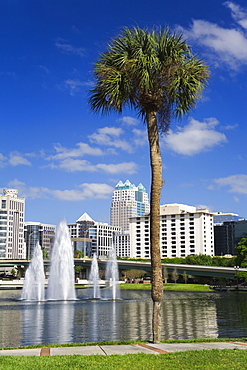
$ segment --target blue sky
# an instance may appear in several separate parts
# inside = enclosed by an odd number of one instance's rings
[[[112,191],[119,180],[129,180],[137,185],[141,182],[150,192],[150,169],[146,127],[133,111],[125,110],[122,115],[113,114],[103,117],[90,112],[87,100],[89,90],[93,85],[92,67],[108,42],[126,26],[150,27],[167,25],[183,33],[194,53],[198,53],[210,67],[211,77],[209,84],[195,110],[181,120],[171,122],[169,135],[161,138],[164,185],[161,204],[177,202],[197,206],[207,206],[211,211],[233,212],[247,218],[246,122],[247,116],[246,88],[247,84],[247,5],[245,0],[236,1],[202,0],[127,0],[123,1],[109,0],[0,0],[1,55],[0,60],[1,101],[0,116],[1,133],[0,148],[0,189],[11,187],[19,189],[19,196],[26,197],[26,221],[37,221],[56,224],[63,218],[72,223],[86,211],[95,221],[108,222]]]

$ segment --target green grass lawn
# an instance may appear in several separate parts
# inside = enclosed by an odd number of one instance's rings
[[[128,369],[136,370],[140,369],[147,370],[155,369],[178,370],[203,370],[207,369],[212,370],[240,370],[246,368],[247,358],[247,351],[241,350],[205,350],[201,351],[190,351],[153,355],[142,354],[126,355],[112,355],[108,356],[96,355],[86,356],[74,355],[68,356],[32,357],[20,357],[2,356],[0,359],[0,370],[34,370],[50,369],[48,370],[86,369],[95,370],[93,369],[105,370],[115,369],[122,370]]]
[[[213,292],[213,291],[209,286],[200,284],[188,284],[170,283],[166,283],[168,284],[163,284],[164,288],[164,290],[181,291],[201,292]],[[123,289],[131,289],[146,290],[150,290],[151,288],[151,284],[128,284],[124,283],[126,284],[120,284],[120,288]]]

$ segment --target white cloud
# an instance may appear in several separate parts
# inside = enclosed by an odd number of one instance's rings
[[[100,156],[104,154],[102,150],[98,148],[94,147],[92,147],[86,143],[81,142],[76,144],[76,148],[69,149],[61,146],[59,143],[54,146],[55,149],[57,153],[58,154],[48,157],[47,160],[53,159],[51,160],[59,160],[67,158],[71,158],[80,157],[86,155]]]
[[[94,85],[92,81],[81,81],[77,79],[68,79],[64,81],[64,85],[66,89],[69,89],[71,97],[72,96],[76,95],[75,94],[80,92],[82,87],[86,86],[90,86],[91,87]]]
[[[72,54],[82,57],[86,56],[85,55],[85,49],[84,49],[80,47],[76,47],[70,44],[66,43],[56,42],[55,45],[58,49],[67,54]]]
[[[90,197],[91,198],[100,198],[102,199],[107,198],[112,195],[114,189],[113,187],[103,183],[84,183],[79,186],[83,189],[83,192],[86,198]]]
[[[215,128],[219,123],[216,118],[210,118],[206,119],[202,122],[191,118],[189,124],[182,128],[178,127],[178,132],[174,132],[170,130],[168,135],[163,139],[167,148],[179,154],[191,156],[199,153],[203,151],[208,150],[217,145],[227,142],[227,139],[225,135],[215,130]]]
[[[71,201],[81,201],[85,199],[89,199],[89,198],[93,199],[97,198],[98,199],[105,199],[109,198],[112,193],[114,189],[110,186],[106,184],[94,183],[84,183],[78,186],[83,190],[72,189],[70,190],[59,190],[43,189],[44,191],[45,192],[56,198],[60,200]]]
[[[10,152],[9,163],[9,164],[13,166],[24,165],[31,166],[31,162],[30,162],[21,154],[17,152],[12,152],[11,154]]]
[[[245,32],[247,28],[247,12],[228,0],[224,5],[231,9],[231,14],[233,18],[243,28],[242,30],[237,26],[234,28],[225,28],[221,27],[216,24],[203,20],[193,20],[191,28],[187,30],[179,26],[179,28],[183,33],[186,38],[197,42],[212,52],[211,57],[217,57],[216,61],[219,67],[223,63],[225,63],[232,69],[236,69],[242,65],[247,64],[247,36]]]
[[[247,175],[243,174],[239,174],[237,175],[233,175],[226,177],[222,178],[214,179],[214,183],[215,183],[221,187],[227,186],[229,188],[229,192],[240,194],[247,194]]]
[[[49,70],[46,66],[40,65],[38,65],[38,68],[40,68],[40,70],[44,71],[47,75],[51,73],[50,72]]]
[[[33,199],[42,198],[47,198],[42,190],[42,188],[36,187],[27,187],[25,183],[20,181],[16,179],[14,179],[8,183],[8,187],[14,188],[18,189],[19,195],[21,197],[29,198]]]
[[[107,173],[113,174],[122,173],[129,174],[133,174],[137,172],[137,165],[133,162],[123,162],[125,163],[111,164],[98,164],[96,165],[97,169],[101,169],[103,171]]]
[[[9,182],[8,186],[16,188],[19,190],[19,196],[22,197],[34,199],[41,198],[48,198],[52,197],[60,200],[71,201],[79,201],[90,198],[95,199],[105,199],[110,197],[114,189],[114,188],[106,184],[102,183],[84,183],[79,185],[79,189],[67,189],[63,190],[57,189],[51,189],[43,187],[29,187],[24,183],[16,179],[10,182]]]
[[[89,172],[101,172],[114,174],[118,173],[122,173],[131,174],[136,173],[137,167],[137,165],[133,162],[127,162],[115,164],[103,164],[105,163],[92,164],[88,161],[79,159],[67,158],[58,163],[58,164],[51,163],[48,167],[55,169],[55,168],[62,169],[68,172],[86,171]]]
[[[118,138],[124,133],[122,129],[118,127],[105,127],[100,129],[89,137],[91,141],[101,145],[113,146],[113,148],[108,148],[105,152],[98,148],[85,143],[77,143],[75,148],[66,148],[57,143],[55,146],[56,154],[50,156],[45,159],[52,162],[46,167],[62,169],[69,172],[83,171],[94,172],[101,172],[114,174],[123,172],[127,174],[132,174],[136,172],[138,166],[133,162],[126,162],[114,164],[110,163],[96,163],[94,164],[80,157],[87,155],[98,156],[102,156],[106,154],[116,155],[115,148],[120,148],[129,151],[133,149],[128,142]]]
[[[122,134],[123,134],[123,132],[122,128],[116,127],[109,127],[105,126],[107,127],[99,128],[97,131],[99,135],[106,135],[118,137]]]
[[[123,117],[118,119],[117,122],[119,122],[125,124],[129,126],[135,126],[139,124],[139,120],[135,118],[129,116],[125,116]]]
[[[42,189],[44,193],[50,194],[53,197],[60,200],[71,201],[80,201],[85,199],[85,196],[83,192],[79,190],[73,190],[75,189],[69,190],[53,190],[45,188],[46,189]]]
[[[234,3],[230,1],[227,1],[223,4],[231,10],[231,14],[233,18],[239,25],[245,29],[247,29],[247,11],[239,6],[239,5]]]
[[[134,129],[133,130],[134,137],[133,141],[137,147],[144,146],[148,143],[148,137],[147,132],[146,130]]]
[[[2,154],[0,152],[0,167],[4,167],[4,166],[6,163],[7,158]]]
[[[4,156],[1,152],[0,155],[0,168],[9,165],[14,166],[23,165],[30,166],[32,165],[30,161],[29,161],[24,157],[33,157],[37,156],[33,153],[28,153],[22,154],[16,151],[12,151],[8,156]]]
[[[97,171],[96,167],[89,162],[89,161],[79,159],[67,158],[65,159],[64,159],[58,164],[51,163],[49,166],[49,167],[54,168],[59,168],[64,170],[68,172],[84,171],[93,172]]]
[[[121,128],[115,127],[105,127],[97,130],[96,132],[89,136],[89,140],[94,143],[96,143],[100,145],[108,146],[116,148],[121,149],[124,151],[131,153],[133,152],[133,147],[126,140],[122,140],[118,138],[123,134],[123,130]]]
[[[228,130],[232,130],[236,129],[239,125],[237,124],[233,124],[235,125],[231,125],[221,126],[221,129]]]

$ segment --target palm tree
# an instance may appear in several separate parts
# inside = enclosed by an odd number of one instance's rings
[[[95,87],[90,91],[89,100],[91,109],[95,112],[108,113],[112,111],[122,112],[123,107],[128,106],[135,109],[147,125],[148,138],[150,149],[150,159],[152,178],[151,183],[150,206],[150,234],[152,274],[152,282],[153,318],[152,322],[153,332],[153,342],[159,343],[161,335],[161,304],[163,293],[163,288],[160,246],[160,199],[163,182],[162,177],[162,162],[159,143],[159,134],[167,132],[172,117],[180,117],[194,107],[197,100],[209,77],[208,69],[202,60],[193,55],[188,44],[182,39],[182,34],[172,33],[169,28],[149,31],[145,29],[135,28],[125,28],[108,46],[106,52],[102,53],[95,66],[94,75],[96,82]]]

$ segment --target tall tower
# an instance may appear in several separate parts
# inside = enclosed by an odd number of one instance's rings
[[[150,212],[150,207],[146,190],[142,184],[139,184],[137,187],[128,180],[124,184],[121,180],[116,186],[112,197],[112,201],[110,213],[110,222],[112,226],[120,226],[123,233],[129,233],[129,217],[141,217]]]
[[[18,189],[4,189],[3,191],[4,195],[0,195],[0,258],[13,259],[24,259],[25,257],[24,227],[24,221],[25,199],[17,197],[18,193]]]

